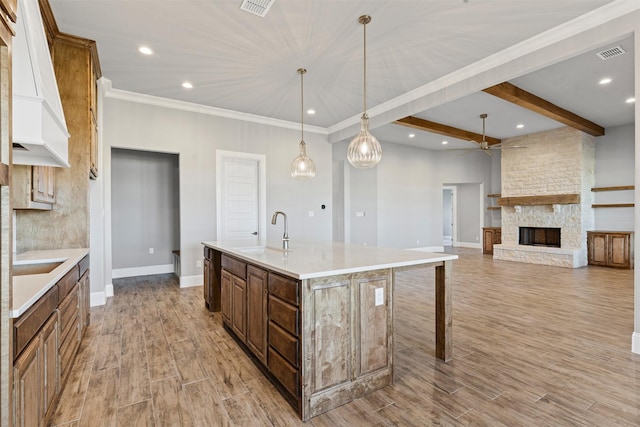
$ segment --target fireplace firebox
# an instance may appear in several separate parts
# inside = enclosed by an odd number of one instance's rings
[[[561,248],[561,228],[529,227],[519,227],[519,245],[540,246]]]

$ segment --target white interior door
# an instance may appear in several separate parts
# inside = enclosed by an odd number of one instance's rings
[[[242,240],[255,237],[262,239],[266,225],[266,205],[264,172],[265,156],[224,151],[218,150],[217,155],[217,212],[218,216],[217,227],[217,240]]]

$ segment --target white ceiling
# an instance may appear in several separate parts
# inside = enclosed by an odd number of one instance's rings
[[[300,122],[300,77],[295,70],[305,66],[305,109],[312,108],[318,112],[313,116],[305,116],[305,123],[325,128],[360,115],[362,111],[363,29],[357,18],[363,14],[372,15],[372,22],[367,27],[367,105],[369,109],[608,3],[613,0],[392,0],[276,0],[266,17],[262,18],[239,10],[241,0],[50,0],[60,31],[96,40],[103,74],[118,89],[179,100],[294,122]],[[605,127],[633,122],[633,105],[625,104],[623,100],[633,95],[633,40],[628,38],[619,42],[628,53],[603,62],[591,52],[510,81],[518,86]],[[480,113],[487,113],[487,135],[502,138],[563,126],[556,122],[484,93],[477,93],[414,115],[481,134]],[[415,145],[432,149],[442,149],[442,139],[452,141],[447,147],[467,147],[469,143],[392,124],[376,128],[374,133],[380,141]],[[143,45],[153,48],[154,55],[144,57],[136,50]],[[597,82],[606,75],[614,80],[608,87],[600,87]],[[182,89],[182,81],[193,82],[194,89]],[[523,129],[515,129],[517,123],[526,124]]]

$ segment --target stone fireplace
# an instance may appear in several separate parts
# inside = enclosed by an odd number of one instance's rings
[[[503,147],[526,145],[526,149],[503,149],[501,157],[501,198],[497,201],[502,207],[502,244],[494,245],[494,259],[559,266],[573,268],[587,265],[586,231],[594,229],[594,215],[592,207],[593,197],[591,190],[594,184],[595,154],[595,138],[575,129],[566,127],[559,129],[503,140]]]

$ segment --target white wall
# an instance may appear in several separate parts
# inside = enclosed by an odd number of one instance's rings
[[[634,124],[606,128],[606,135],[596,138],[595,151],[595,187],[602,187],[634,185],[635,176],[634,135]],[[634,208],[599,208],[595,210],[595,230],[634,231]],[[594,192],[596,204],[608,203],[634,203],[634,190],[626,191]]]

